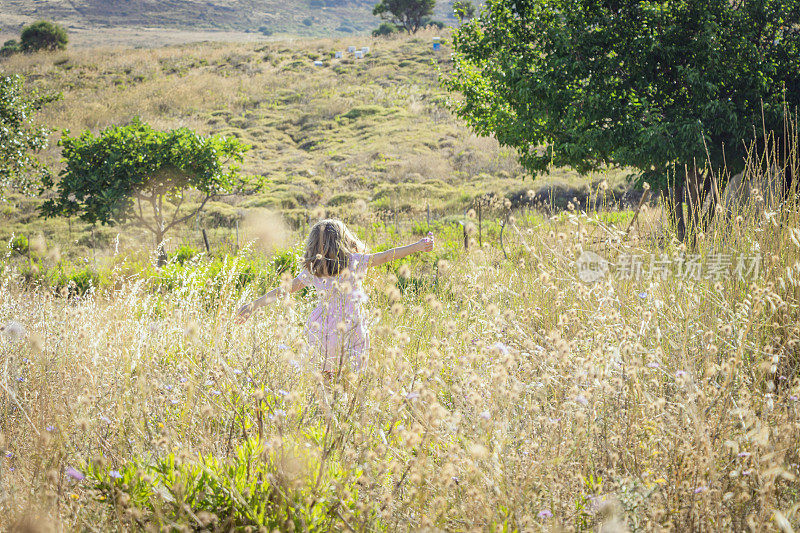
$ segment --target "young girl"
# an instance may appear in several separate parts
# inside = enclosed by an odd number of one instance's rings
[[[311,356],[320,360],[323,374],[329,376],[338,371],[342,365],[349,363],[356,369],[361,367],[363,355],[370,345],[362,305],[367,299],[362,287],[362,280],[367,269],[419,252],[429,252],[435,247],[432,234],[413,244],[373,254],[365,254],[365,245],[350,232],[341,220],[327,219],[317,223],[312,227],[306,243],[302,272],[290,282],[289,292],[293,293],[312,285],[319,298],[318,304],[309,317],[305,329]],[[255,309],[274,302],[285,291],[280,286],[250,303],[242,306],[238,313],[239,322],[244,322]]]

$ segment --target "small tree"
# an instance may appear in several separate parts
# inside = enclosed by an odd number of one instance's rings
[[[163,250],[164,235],[172,228],[196,215],[210,199],[224,193],[238,192],[250,182],[239,177],[238,166],[249,147],[236,140],[219,136],[201,137],[185,127],[162,133],[137,119],[130,125],[109,127],[96,136],[88,131],[73,139],[65,131],[61,140],[66,167],[57,186],[57,196],[44,202],[42,212],[45,217],[78,215],[87,222],[114,225],[133,220],[153,234],[159,255],[159,266],[166,263],[166,255]],[[200,193],[197,202],[187,209],[184,203],[191,189]]]
[[[417,32],[429,19],[433,12],[435,5],[435,0],[382,0],[373,8],[373,14],[391,22],[412,34]]]
[[[469,0],[458,0],[453,3],[453,12],[456,18],[462,23],[467,22],[473,18],[474,18],[476,11],[475,5]]]
[[[68,41],[67,33],[61,25],[46,21],[39,21],[27,26],[23,28],[21,35],[21,47],[24,52],[35,52],[41,50],[61,50],[65,49]]]
[[[27,192],[35,183],[31,176],[36,172],[46,173],[46,169],[34,158],[33,154],[46,148],[48,144],[48,129],[34,124],[33,115],[45,105],[60,97],[60,94],[41,96],[35,93],[25,93],[23,77],[14,74],[13,76],[0,76],[0,199],[5,189],[11,187]]]

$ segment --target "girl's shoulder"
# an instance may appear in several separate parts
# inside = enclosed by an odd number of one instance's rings
[[[349,259],[349,263],[348,267],[352,272],[357,273],[361,273],[365,272],[368,266],[369,258],[369,254],[351,253]]]

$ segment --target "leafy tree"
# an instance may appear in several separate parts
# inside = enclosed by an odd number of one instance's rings
[[[6,57],[21,51],[20,45],[18,41],[14,39],[6,40],[3,45],[0,49],[0,57]]]
[[[57,94],[42,96],[34,92],[26,94],[23,77],[16,75],[11,76],[0,76],[0,197],[6,188],[13,187],[26,192],[35,184],[31,174],[38,172],[43,175],[48,170],[35,159],[33,154],[46,148],[48,144],[48,130],[34,123],[33,115],[44,106],[61,96]]]
[[[41,50],[61,50],[65,49],[68,41],[67,33],[61,25],[46,21],[38,21],[23,28],[21,35],[21,47],[23,51],[30,52],[35,52]]]
[[[453,12],[455,16],[459,21],[463,23],[469,21],[475,17],[476,9],[474,4],[469,0],[458,0],[453,3]]]
[[[429,19],[433,12],[435,5],[435,0],[381,0],[373,9],[373,14],[402,28],[409,33],[416,33]]]
[[[251,182],[240,177],[236,163],[240,163],[249,147],[236,140],[220,136],[202,137],[185,128],[162,132],[137,119],[130,125],[109,127],[96,136],[87,131],[75,138],[64,132],[61,141],[66,166],[57,185],[57,195],[43,203],[42,212],[46,217],[78,215],[87,222],[114,225],[133,220],[154,235],[161,266],[167,259],[162,246],[165,234],[172,228],[196,215],[209,200],[221,194],[239,191]],[[191,190],[196,191],[196,201],[190,208],[183,208]],[[50,180],[45,186],[54,186]]]
[[[800,0],[667,0],[655,3],[631,0],[489,0],[479,17],[462,26],[454,35],[454,71],[444,83],[448,89],[463,96],[453,109],[481,135],[494,135],[504,145],[517,148],[521,162],[534,176],[554,166],[570,165],[582,173],[606,166],[632,167],[641,171],[642,178],[671,193],[680,238],[684,236],[682,199],[686,182],[689,205],[700,206],[711,189],[710,171],[723,167],[735,171],[742,168],[750,140],[783,131],[784,111],[800,104]],[[691,223],[701,223],[694,208]]]

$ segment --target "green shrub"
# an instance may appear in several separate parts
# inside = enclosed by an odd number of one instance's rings
[[[397,33],[401,30],[400,27],[390,22],[382,22],[378,28],[372,31],[372,36],[378,37],[383,36],[387,36],[392,35]]]
[[[21,235],[14,236],[9,245],[12,250],[20,254],[24,254],[28,252],[29,248],[29,242],[26,236]]]
[[[21,47],[19,42],[13,39],[4,42],[3,46],[0,49],[0,57],[6,57],[21,51]]]
[[[67,33],[61,25],[46,21],[38,21],[23,28],[21,35],[21,49],[26,52],[35,52],[41,50],[61,50],[65,49],[68,41]]]
[[[300,269],[301,260],[299,256],[291,250],[282,250],[276,252],[272,260],[272,264],[276,274],[280,275],[284,272],[288,272],[295,277],[299,273]]]
[[[364,521],[357,508],[358,488],[355,475],[343,469],[340,464],[329,457],[322,465],[318,455],[309,453],[302,445],[291,449],[287,444],[280,450],[269,450],[255,439],[250,439],[239,446],[231,459],[216,457],[210,454],[186,462],[178,461],[172,453],[154,462],[137,461],[113,470],[93,465],[87,466],[87,477],[101,501],[107,503],[115,514],[124,508],[135,509],[139,526],[173,529],[179,525],[193,529],[228,531],[234,530],[329,531],[343,528],[340,509],[344,507]],[[287,459],[302,465],[301,472],[296,478],[287,481],[280,467]],[[315,479],[318,472],[323,477]]]
[[[191,259],[196,256],[199,252],[198,250],[188,245],[183,245],[177,249],[173,257],[176,262],[182,265],[187,261]]]
[[[305,26],[309,27],[313,24],[313,20],[309,17],[305,18],[302,22]]]
[[[266,26],[262,26],[257,30],[261,33],[266,36],[271,36],[274,32]]]

